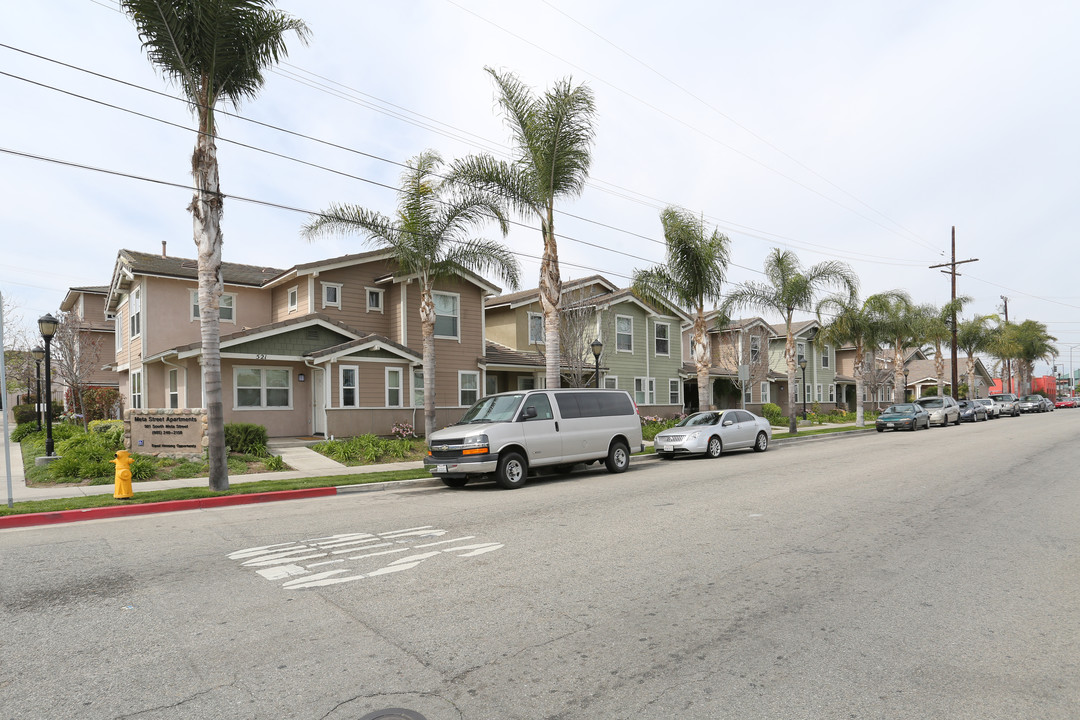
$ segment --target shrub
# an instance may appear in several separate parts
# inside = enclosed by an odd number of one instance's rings
[[[264,460],[264,465],[268,471],[282,471],[286,469],[285,463],[282,456],[272,455]]]
[[[782,411],[780,407],[773,403],[765,403],[762,407],[762,415],[768,420],[772,426],[780,426],[782,423]]]
[[[266,456],[268,438],[265,426],[251,423],[227,423],[224,427],[224,437],[226,446],[233,452],[261,456]]]
[[[11,434],[11,440],[15,442],[21,442],[24,438],[33,433],[37,432],[36,420],[33,422],[27,422],[19,424]]]
[[[115,469],[109,461],[114,458],[117,448],[110,444],[105,436],[101,434],[81,433],[59,442],[56,446],[56,453],[61,458],[49,464],[48,475],[55,480],[113,477]]]
[[[664,418],[656,416],[640,416],[642,427],[642,435],[644,440],[653,440],[658,433],[664,430],[674,426],[682,419],[686,417],[685,415],[680,415],[670,418]]]
[[[156,470],[155,462],[152,458],[140,455],[134,455],[130,468],[133,481],[143,481],[148,480],[154,477]]]
[[[82,408],[78,408],[78,397],[69,387],[66,393],[67,404],[76,412],[84,416],[91,421],[115,417],[120,401],[120,395],[118,389],[114,388],[93,387],[82,390]]]
[[[21,425],[32,422],[36,425],[37,419],[37,411],[35,405],[16,405],[13,408],[14,421],[19,425]]]
[[[401,422],[394,425],[391,432],[392,435],[397,438],[413,438],[417,437],[412,424],[405,422]]]
[[[341,439],[326,441],[317,444],[311,448],[338,462],[345,463],[353,463],[362,462],[371,464],[382,461],[407,459],[414,451],[414,441],[407,438],[386,439],[370,434],[366,434],[343,440]]]

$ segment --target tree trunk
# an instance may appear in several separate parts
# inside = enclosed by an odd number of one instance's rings
[[[208,420],[207,435],[208,439],[209,487],[215,491],[226,491],[229,486],[226,449],[225,444],[220,349],[220,300],[223,290],[223,281],[221,268],[223,240],[220,229],[222,206],[212,119],[204,104],[199,113],[199,133],[192,161],[196,192],[189,208],[193,216],[194,238],[198,251],[198,290],[201,326],[202,374]]]
[[[788,393],[789,419],[789,432],[793,434],[798,433],[798,422],[795,398],[796,367],[795,346],[794,338],[791,329],[791,320],[790,315],[786,319],[787,334],[785,346],[785,357],[787,369]],[[803,387],[804,395],[807,388]]]
[[[975,385],[975,360],[973,356],[969,354],[966,359],[966,364],[968,388],[967,392],[968,400],[977,397]]]
[[[707,333],[707,323],[705,319],[703,308],[699,306],[695,319],[693,331],[694,343],[694,360],[697,373],[698,393],[698,411],[706,411],[711,409],[711,389],[709,379],[709,373],[711,362],[709,341]]]
[[[894,347],[894,403],[904,403],[906,399],[906,384],[903,372],[903,350],[899,338]]]
[[[549,206],[546,220],[543,225],[544,249],[540,270],[539,291],[545,326],[545,345],[546,379],[547,387],[552,389],[559,388],[561,384],[561,353],[559,332],[561,301],[561,282],[556,241],[553,229],[553,211]]]
[[[938,397],[944,397],[944,374],[945,370],[944,359],[942,355],[942,350],[940,341],[935,341],[935,369],[937,384],[937,389]]]
[[[865,415],[863,398],[864,378],[864,367],[865,353],[862,345],[858,342],[855,349],[854,366],[856,413],[856,427],[865,427]]]
[[[421,293],[420,310],[422,333],[422,354],[424,385],[423,389],[424,409],[424,435],[427,440],[436,429],[435,408],[435,369],[436,365],[434,336],[435,314],[432,292],[430,286],[425,286]]]

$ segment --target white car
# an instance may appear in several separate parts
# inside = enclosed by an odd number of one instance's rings
[[[1001,411],[1001,406],[991,398],[978,398],[973,401],[986,407],[988,419],[995,419],[1000,417]]]
[[[945,426],[951,423],[960,425],[960,409],[956,400],[949,396],[940,397],[936,396],[928,396],[915,401],[930,413],[930,423]]]
[[[768,420],[744,410],[729,409],[695,413],[684,418],[678,425],[658,433],[654,439],[655,452],[658,457],[668,459],[682,455],[705,455],[711,458],[717,458],[726,450],[745,448],[760,452],[767,450],[773,432]]]

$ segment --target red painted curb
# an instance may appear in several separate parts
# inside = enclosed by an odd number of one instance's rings
[[[0,529],[72,522],[94,519],[239,505],[336,495],[337,487],[317,488],[221,496],[213,497],[104,507],[41,513],[29,513],[4,516],[0,517]]]

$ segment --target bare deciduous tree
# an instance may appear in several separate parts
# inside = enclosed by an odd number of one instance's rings
[[[52,341],[52,367],[57,377],[71,390],[76,412],[82,416],[82,423],[87,429],[87,420],[84,401],[84,394],[92,375],[101,365],[101,337],[89,331],[89,325],[81,320],[75,311],[65,311],[60,314],[60,322]]]

